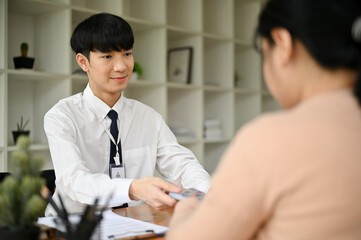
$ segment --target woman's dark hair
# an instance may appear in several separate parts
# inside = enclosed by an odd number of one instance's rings
[[[118,16],[112,14],[106,13],[99,13],[92,16],[86,19],[77,26],[74,31],[71,38],[70,43],[72,48],[75,53],[83,53],[89,60],[89,55],[90,51],[98,50],[102,52],[119,51],[124,50],[128,50],[133,48],[134,38],[132,30],[129,24],[125,20]]]
[[[272,29],[278,27],[282,27],[287,29],[293,37],[303,43],[315,60],[322,66],[329,69],[345,68],[358,70],[358,78],[355,85],[354,92],[360,104],[361,102],[361,39],[357,39],[352,33],[352,29],[355,22],[361,15],[361,0],[269,0],[262,12],[259,18],[259,24],[256,33],[255,42],[258,36],[265,37],[272,45],[274,42],[270,34]]]

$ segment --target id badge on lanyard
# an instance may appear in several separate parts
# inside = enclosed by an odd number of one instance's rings
[[[126,178],[125,164],[124,163],[120,163],[119,165],[114,164],[116,163],[111,163],[109,168],[110,170],[110,176],[112,179],[119,178]]]
[[[113,143],[115,144],[116,148],[116,155],[114,158],[115,164],[113,163],[109,165],[109,174],[112,179],[115,178],[126,178],[125,164],[124,163],[120,163],[119,153],[118,148],[118,144],[120,140],[120,133],[118,133],[118,137],[117,142],[116,144],[115,140],[110,132],[107,127],[105,127],[100,121],[101,127],[102,125],[105,130],[105,131],[110,138]],[[96,114],[91,110],[93,113],[95,117],[96,115]],[[91,106],[92,105],[89,105],[90,109],[92,109]],[[90,104],[87,102],[86,100],[87,104]]]
[[[126,178],[125,164],[121,162],[120,163],[120,159],[118,145],[120,141],[120,132],[118,135],[117,143],[115,140],[112,135],[106,127],[104,127],[105,130],[110,139],[114,144],[116,147],[116,155],[114,158],[114,162],[116,163],[110,163],[109,166],[109,174],[111,178],[111,179],[118,178]]]

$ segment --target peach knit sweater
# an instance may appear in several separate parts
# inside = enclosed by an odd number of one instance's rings
[[[230,146],[213,178],[212,186],[199,210],[199,216],[208,216],[204,224],[210,229],[220,228],[227,229],[228,235],[221,231],[213,231],[214,239],[302,240],[361,240],[361,108],[350,90],[340,90],[319,95],[302,103],[290,110],[263,115],[243,128]],[[215,219],[223,213],[224,217]]]

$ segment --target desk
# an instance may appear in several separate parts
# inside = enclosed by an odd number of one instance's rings
[[[168,227],[170,220],[174,210],[173,208],[168,208],[161,210],[156,210],[145,203],[144,205],[139,205],[131,207],[117,209],[112,211],[115,213],[122,216],[131,218],[163,226]],[[48,227],[42,226],[43,235],[38,239],[43,240],[53,240],[57,239],[56,236],[55,230],[50,228]],[[44,231],[49,231],[51,229],[51,236],[46,235]],[[152,240],[160,240],[165,238],[163,237],[156,238],[152,238]]]
[[[148,205],[146,204],[142,204],[144,205],[141,205],[113,210],[113,212],[122,216],[132,218],[143,221],[159,225],[168,227],[170,220],[171,217],[173,213],[174,208],[168,208],[161,210],[156,210]],[[154,240],[159,239],[164,239],[164,237],[160,237],[158,238],[154,238]]]

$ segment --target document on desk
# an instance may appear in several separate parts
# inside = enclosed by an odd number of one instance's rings
[[[126,217],[124,217],[114,213],[110,210],[103,212],[103,218],[101,222],[99,227],[100,235],[100,239],[105,240],[122,238],[141,235],[151,232],[157,234],[161,234],[167,232],[168,228],[163,226],[158,225],[142,221]],[[38,223],[44,225],[55,228],[59,228],[58,227],[53,220],[57,217],[43,217],[38,219]],[[75,224],[80,220],[80,215],[71,215],[69,218],[70,221]]]

